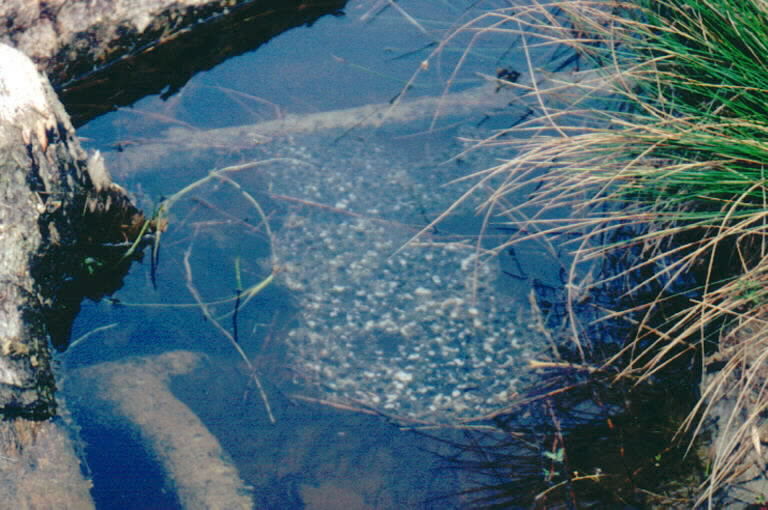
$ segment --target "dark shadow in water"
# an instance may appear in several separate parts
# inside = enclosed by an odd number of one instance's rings
[[[164,99],[178,92],[196,73],[207,70],[230,58],[255,49],[281,33],[294,27],[313,23],[320,17],[327,14],[339,15],[347,0],[273,0],[247,3],[239,7],[234,7],[229,15],[204,23],[164,44],[145,47],[132,40],[132,46],[141,50],[126,50],[127,56],[108,66],[94,71],[73,69],[70,75],[76,77],[67,83],[55,84],[60,98],[77,128],[95,117],[133,103],[146,96],[161,93]]]
[[[632,388],[632,383],[610,383],[610,374],[603,377],[589,377],[574,371],[554,370],[547,376],[551,382],[547,392],[523,403],[509,413],[495,418],[497,432],[487,433],[468,432],[462,442],[454,444],[455,453],[452,459],[468,479],[467,484],[473,487],[465,492],[473,508],[647,508],[654,505],[665,508],[685,508],[696,496],[696,488],[703,479],[704,469],[695,454],[686,454],[690,436],[675,437],[680,423],[690,409],[689,403],[695,387],[683,380],[677,388],[669,380]]]
[[[85,443],[85,451],[93,482],[91,493],[96,507],[101,510],[181,510],[181,506],[173,490],[168,490],[166,486],[166,476],[160,465],[151,458],[135,436],[125,429],[114,426],[106,427],[98,426],[89,420],[83,420],[84,427],[80,431],[81,438]]]

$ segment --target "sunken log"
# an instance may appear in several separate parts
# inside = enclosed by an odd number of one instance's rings
[[[187,351],[170,351],[159,355],[125,359],[113,362],[106,362],[79,369],[70,380],[87,404],[87,414],[97,421],[106,415],[103,419],[114,420],[116,416],[125,420],[164,468],[170,484],[174,488],[182,507],[186,510],[224,509],[229,510],[249,510],[253,508],[252,489],[246,485],[217,439],[187,405],[174,396],[169,386],[171,378],[191,372],[205,359],[203,355]]]
[[[155,0],[149,1],[123,0],[54,0],[43,2],[24,0],[3,0],[0,4],[0,41],[15,47],[30,57],[48,77],[71,115],[75,126],[81,125],[91,118],[119,106],[128,105],[149,94],[163,93],[165,98],[172,95],[197,72],[209,69],[228,58],[253,49],[289,28],[311,23],[323,14],[339,12],[347,0]]]
[[[48,81],[23,53],[0,43],[0,326],[0,457],[0,490],[5,508],[92,508],[87,483],[81,476],[78,461],[67,435],[56,420],[55,383],[51,363],[51,344],[63,349],[68,341],[71,324],[85,295],[96,298],[114,291],[138,250],[130,248],[143,229],[144,219],[120,187],[113,184],[98,154],[88,156],[76,139],[73,126]]]

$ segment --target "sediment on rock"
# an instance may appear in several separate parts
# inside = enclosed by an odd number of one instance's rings
[[[253,502],[234,465],[229,461],[220,444],[195,414],[172,394],[168,386],[171,377],[189,372],[198,364],[201,355],[186,351],[174,351],[152,357],[134,358],[116,362],[108,362],[78,370],[71,379],[73,385],[78,385],[78,393],[109,404],[108,413],[115,412],[135,426],[165,469],[177,492],[185,510],[204,510],[215,508],[236,510],[253,508]]]

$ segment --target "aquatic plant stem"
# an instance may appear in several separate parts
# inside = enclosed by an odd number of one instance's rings
[[[210,311],[207,305],[202,298],[194,284],[192,270],[189,260],[191,253],[193,244],[191,242],[184,255],[183,261],[185,269],[185,279],[187,288],[192,295],[204,316],[230,343],[237,352],[248,368],[250,377],[252,378],[256,385],[265,408],[269,420],[272,424],[276,423],[268,398],[257,372],[256,368],[251,362],[247,355],[229,331],[226,330]],[[271,280],[271,274],[269,280],[260,288],[264,288]]]

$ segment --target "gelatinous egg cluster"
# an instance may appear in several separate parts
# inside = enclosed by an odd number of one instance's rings
[[[276,235],[274,249],[284,283],[294,294],[301,310],[299,325],[288,334],[293,367],[298,378],[320,391],[323,398],[375,409],[389,415],[428,422],[449,422],[482,416],[504,407],[516,393],[525,364],[542,343],[528,323],[532,322],[526,300],[507,295],[500,284],[497,259],[485,251],[475,235],[458,235],[441,229],[413,237],[456,198],[456,189],[442,186],[447,177],[428,165],[408,165],[379,147],[348,142],[344,161],[324,161],[308,149],[294,146],[286,150],[298,163],[285,163],[266,172],[273,193],[293,197]],[[454,211],[454,225],[461,225],[461,214],[471,221],[472,204],[466,204]]]

